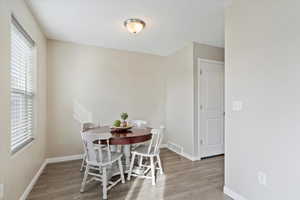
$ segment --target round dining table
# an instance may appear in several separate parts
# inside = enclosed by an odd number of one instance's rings
[[[126,169],[129,169],[130,163],[131,149],[131,145],[145,142],[151,140],[152,136],[151,132],[151,128],[147,127],[148,128],[134,128],[127,130],[125,130],[121,132],[111,129],[110,134],[111,132],[111,137],[109,140],[110,145],[120,145],[123,147],[122,150],[125,157],[125,163]],[[107,141],[102,141],[97,140],[93,143],[98,144],[101,142],[101,144],[106,144]],[[93,133],[97,133],[97,129],[98,128],[88,131]]]

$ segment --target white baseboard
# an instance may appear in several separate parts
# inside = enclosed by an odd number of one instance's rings
[[[184,152],[183,151],[180,155],[192,161],[194,161],[199,160],[197,158],[191,155]]]
[[[247,200],[246,198],[237,193],[225,186],[224,185],[223,191],[224,193],[235,200]]]
[[[168,144],[163,144],[165,145],[160,147],[163,148],[167,148],[171,151],[175,153],[188,159],[188,160],[195,161],[198,159],[194,157],[189,154],[182,151],[183,152],[179,152],[169,147]]]
[[[168,145],[166,144],[162,144],[161,143],[160,148],[168,148]]]
[[[47,164],[46,160],[45,160],[36,174],[33,178],[29,185],[27,187],[22,195],[19,200],[26,200],[28,196],[35,184],[42,173]]]
[[[67,156],[59,157],[55,157],[46,159],[46,163],[48,164],[51,163],[55,163],[69,161],[82,159],[83,157],[83,155],[81,154],[77,155]]]

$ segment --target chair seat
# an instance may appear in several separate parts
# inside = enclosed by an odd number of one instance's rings
[[[118,152],[111,152],[111,159],[108,158],[108,154],[105,152],[103,152],[103,159],[101,163],[100,160],[97,159],[97,162],[92,162],[87,160],[86,162],[91,165],[95,165],[95,166],[99,165],[103,166],[114,163],[115,162],[122,157],[123,154]]]
[[[148,153],[149,147],[149,145],[148,144],[144,144],[142,145],[141,145],[135,148],[133,152],[133,153],[140,154],[145,156],[149,155],[147,156],[152,156],[157,155],[153,153],[154,151],[154,147],[151,147],[150,153]]]

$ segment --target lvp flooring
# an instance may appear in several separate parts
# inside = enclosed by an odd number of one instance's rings
[[[222,192],[224,177],[224,157],[220,156],[199,161],[192,162],[174,153],[167,149],[161,149],[161,157],[165,174],[161,175],[158,174],[156,186],[152,186],[150,180],[135,178],[123,184],[120,183],[108,192],[108,199],[111,200],[232,200]],[[84,193],[79,192],[82,179],[84,173],[79,172],[81,160],[72,161],[53,164],[48,164],[30,194],[27,200],[98,200],[102,199],[102,191],[100,183],[94,182],[87,185]]]

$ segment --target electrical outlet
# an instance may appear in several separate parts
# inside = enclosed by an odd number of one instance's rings
[[[4,197],[4,184],[0,184],[0,199],[3,199]]]
[[[258,183],[261,185],[266,186],[267,184],[267,177],[265,173],[263,172],[258,172]]]

